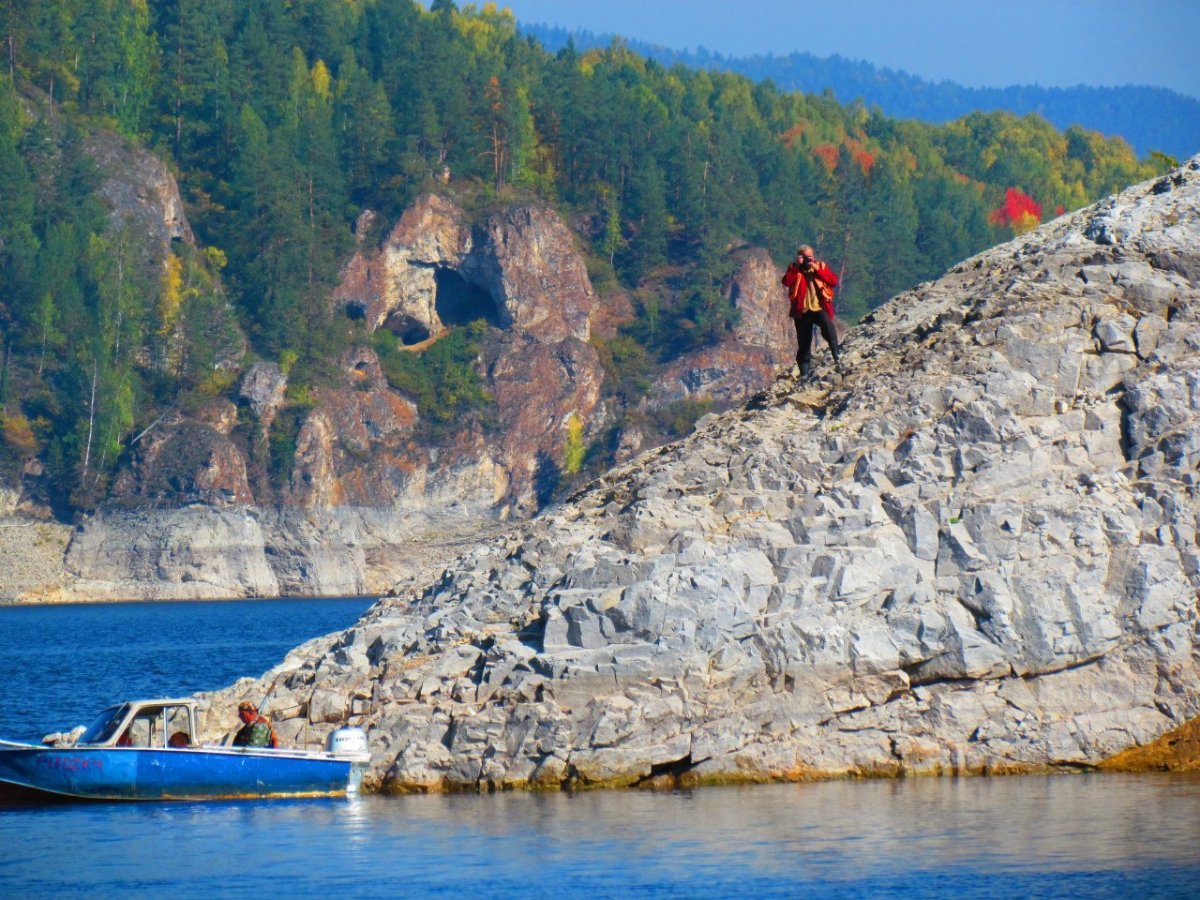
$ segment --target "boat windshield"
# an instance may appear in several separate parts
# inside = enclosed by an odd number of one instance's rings
[[[76,742],[82,744],[102,744],[111,740],[129,711],[129,704],[123,704],[106,709],[96,718]]]

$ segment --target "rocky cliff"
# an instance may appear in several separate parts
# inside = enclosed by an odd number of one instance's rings
[[[735,252],[735,271],[729,287],[729,295],[739,318],[732,333],[716,344],[682,356],[669,365],[657,380],[658,389],[645,403],[656,405],[700,397],[723,403],[734,403],[743,401],[771,383],[780,370],[791,364],[796,354],[796,338],[781,284],[781,271],[762,248],[749,248]]]
[[[375,214],[365,212],[358,221],[358,246],[331,301],[372,332],[386,328],[408,352],[420,352],[458,326],[482,319],[489,324],[477,366],[491,402],[487,432],[476,422],[451,423],[435,440],[419,428],[428,411],[389,384],[374,350],[357,345],[336,361],[340,378],[311,392],[302,406],[288,400],[288,377],[276,363],[256,362],[241,370],[234,392],[190,411],[170,410],[137,436],[106,503],[73,532],[62,570],[11,584],[0,573],[0,595],[48,599],[176,598],[381,593],[393,584],[398,565],[420,574],[436,564],[439,547],[454,548],[504,521],[533,514],[555,490],[571,422],[584,426],[587,441],[609,429],[615,411],[602,403],[605,372],[591,338],[593,332],[611,336],[633,313],[622,293],[597,297],[571,229],[549,209],[519,205],[473,219],[444,195],[420,196],[377,246]],[[743,249],[728,289],[741,321],[722,343],[678,358],[663,374],[645,409],[696,397],[729,405],[768,385],[793,352],[776,267],[764,250]],[[110,135],[91,139],[99,163],[116,174],[103,185],[114,214],[133,224],[157,259],[174,239],[193,240],[173,180],[159,162]],[[290,449],[282,487],[267,472]],[[640,447],[645,436],[631,433],[622,446]],[[29,549],[17,541],[11,551],[19,556]]]
[[[245,681],[209,698],[212,733],[229,722],[238,697],[265,695],[286,738],[314,740],[347,719],[370,727],[374,785],[393,790],[646,783],[661,780],[749,780],[859,774],[996,772],[1089,767],[1179,728],[1200,715],[1200,497],[1200,161],[1199,157],[1167,178],[1141,186],[967,261],[877,310],[846,342],[847,377],[799,383],[786,376],[743,409],[702,420],[693,437],[637,458],[524,528],[470,551],[428,585],[403,584],[352,628],[300,648],[260,681]]]
[[[95,130],[87,134],[84,144],[85,151],[102,173],[99,195],[108,208],[113,219],[129,222],[139,240],[138,245],[157,262],[161,262],[171,241],[178,240],[194,244],[194,237],[175,178],[163,162],[147,150],[109,131]]]

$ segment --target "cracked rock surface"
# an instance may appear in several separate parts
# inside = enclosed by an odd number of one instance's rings
[[[875,311],[846,339],[844,379],[826,369],[802,384],[788,374],[741,410],[704,418],[689,439],[637,458],[518,531],[489,540],[449,565],[435,583],[400,585],[350,629],[297,648],[279,668],[209,697],[212,725],[230,724],[237,699],[266,693],[280,732],[288,741],[315,743],[343,720],[367,725],[374,757],[372,784],[396,790],[636,783],[675,776],[704,781],[1092,766],[1180,727],[1200,714],[1200,555],[1196,541],[1200,459],[1200,156],[1165,178],[1136,187],[965,262]]]

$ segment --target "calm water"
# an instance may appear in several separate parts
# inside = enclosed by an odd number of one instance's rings
[[[265,896],[278,893],[304,897],[789,897],[1200,898],[1200,777],[1063,776],[1050,778],[950,779],[796,785],[653,794],[640,792],[392,798],[282,802],[57,805],[0,808],[0,897],[121,896]],[[142,604],[98,607],[0,608],[0,736],[34,737],[85,720],[100,706],[128,695],[185,692],[222,686],[238,675],[264,670],[304,638],[349,624],[366,606],[365,601],[271,601],[248,603]]]
[[[348,627],[370,606],[371,600],[358,598],[334,600],[263,600],[228,602],[125,603],[30,607],[0,606],[0,738],[27,740],[90,722],[103,708],[115,702],[138,697],[171,697],[224,687],[240,677],[259,674],[282,661],[290,650],[311,638]]]

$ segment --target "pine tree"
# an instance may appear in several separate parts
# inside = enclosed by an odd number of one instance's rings
[[[145,0],[93,0],[82,8],[75,26],[80,50],[78,68],[80,81],[79,100],[81,108],[112,117],[124,133],[138,136],[148,123],[148,113],[154,85],[153,70],[158,61],[157,39],[150,30],[150,14]]]
[[[156,5],[156,28],[161,37],[163,77],[160,108],[169,131],[169,141],[175,159],[185,167],[209,168],[213,143],[219,138],[222,119],[227,115],[230,101],[228,80],[229,57],[223,34],[221,15],[228,15],[227,0],[164,0]]]

